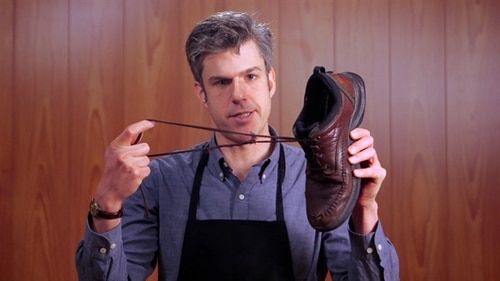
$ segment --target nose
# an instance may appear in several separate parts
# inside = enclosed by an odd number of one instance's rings
[[[245,83],[241,82],[239,79],[235,79],[234,83],[233,81],[232,94],[232,99],[233,103],[239,103],[242,101],[246,100],[246,92],[247,90],[245,86]]]

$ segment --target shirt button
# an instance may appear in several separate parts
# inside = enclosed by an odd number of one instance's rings
[[[100,248],[99,251],[101,254],[106,254],[107,250],[106,248]]]
[[[377,248],[380,252],[382,249],[382,245],[380,244],[379,245],[378,243]]]
[[[245,195],[243,194],[239,194],[238,198],[241,200],[244,200],[245,199]]]
[[[369,254],[373,253],[373,248],[369,247],[366,249],[367,254],[368,253]]]
[[[116,248],[116,244],[114,243],[113,243],[110,245],[110,249],[115,249]]]

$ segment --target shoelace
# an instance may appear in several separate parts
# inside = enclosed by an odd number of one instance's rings
[[[224,145],[206,146],[196,149],[192,149],[178,150],[169,152],[150,154],[146,155],[149,157],[154,157],[190,152],[205,150],[211,150],[216,148],[240,146],[250,144],[260,143],[281,142],[308,142],[313,140],[307,139],[298,139],[293,137],[281,136],[260,135],[252,133],[245,133],[226,130],[218,129],[219,128],[208,127],[168,121],[150,118],[146,120],[162,124],[185,127],[209,131],[249,136],[250,140],[239,143],[228,144]],[[145,194],[141,184],[139,187],[142,195],[146,218],[149,218],[149,211]],[[141,133],[133,144],[137,143],[142,137],[142,133]]]
[[[209,146],[196,149],[177,150],[175,151],[161,153],[149,154],[148,157],[155,157],[167,155],[198,151],[205,150],[211,150],[216,148],[227,147],[232,147],[258,143],[283,142],[299,142],[297,141],[306,142],[310,140],[306,139],[298,139],[293,137],[281,136],[276,136],[262,135],[251,133],[245,133],[226,130],[210,127],[168,121],[150,118],[146,120],[158,123],[176,126],[187,127],[197,129],[210,131],[248,136],[251,138],[247,141],[239,143],[227,144],[223,145]]]

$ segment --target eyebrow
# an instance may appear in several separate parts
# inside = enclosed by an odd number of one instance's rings
[[[252,72],[257,70],[258,71],[262,71],[261,67],[255,66],[244,70],[238,73],[238,75],[251,73]],[[233,78],[229,78],[224,76],[222,76],[215,75],[208,78],[208,80],[209,82],[227,79],[231,79]]]

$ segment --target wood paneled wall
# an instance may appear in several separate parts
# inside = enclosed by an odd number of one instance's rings
[[[0,273],[2,280],[77,280],[74,262],[75,248],[83,233],[88,202],[102,172],[104,148],[127,124],[149,117],[202,125],[212,125],[193,93],[193,81],[183,53],[184,40],[195,22],[215,11],[229,9],[259,12],[261,19],[270,23],[276,34],[276,54],[274,64],[278,74],[278,92],[274,99],[271,121],[283,135],[290,135],[292,125],[301,107],[305,83],[315,65],[322,65],[331,70],[356,72],[363,76],[367,85],[368,105],[364,125],[375,135],[377,151],[389,173],[379,197],[381,215],[386,233],[391,237],[400,254],[401,280],[498,280],[500,259],[498,205],[500,140],[500,91],[497,86],[500,70],[500,2],[493,0],[333,0],[268,1],[264,0],[229,1],[122,0],[0,0],[0,150]],[[155,152],[184,148],[207,137],[209,132],[157,125],[146,137]]]

